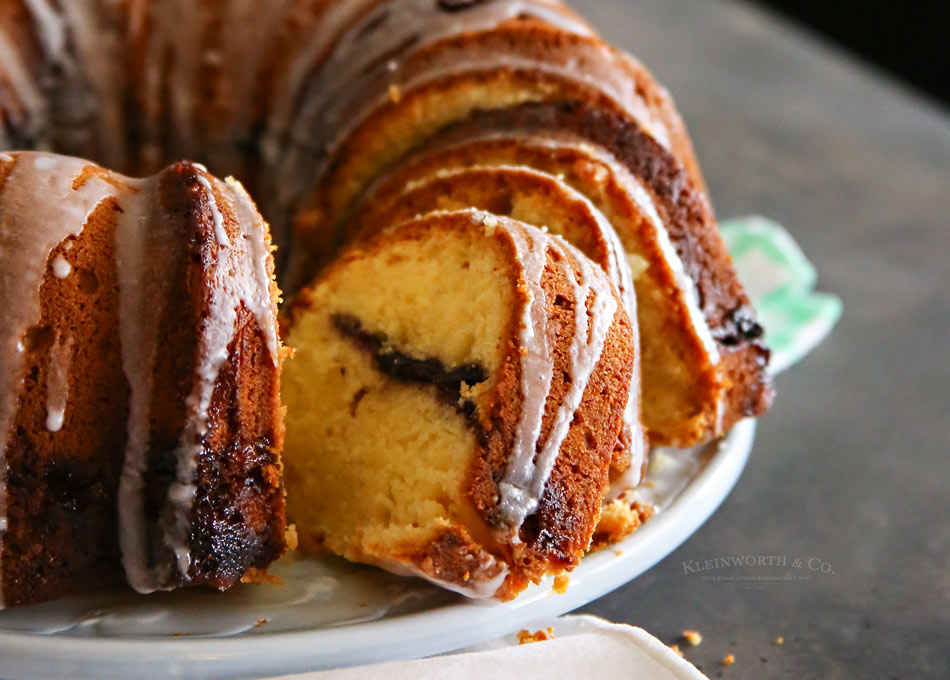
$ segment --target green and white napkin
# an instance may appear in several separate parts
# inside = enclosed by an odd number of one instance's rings
[[[770,371],[775,375],[801,360],[828,335],[842,314],[842,300],[833,294],[814,292],[818,273],[789,233],[774,221],[758,216],[726,219],[720,223],[723,238],[732,257],[740,279],[755,306],[766,333],[765,339],[772,352]]]

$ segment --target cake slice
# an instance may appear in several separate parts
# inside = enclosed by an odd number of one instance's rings
[[[635,337],[619,293],[601,269],[561,239],[514,220],[479,211],[436,212],[392,227],[345,254],[289,304],[287,337],[296,354],[284,370],[283,395],[288,408],[285,453],[288,519],[296,524],[303,550],[326,551],[402,573],[415,574],[470,596],[509,599],[544,575],[573,568],[588,546],[606,494],[611,460],[634,379]]]
[[[279,393],[280,346],[276,328],[276,289],[267,227],[238,183],[220,181],[195,164],[181,162],[148,179],[134,180],[78,159],[43,153],[0,153],[0,296],[6,308],[0,335],[0,593],[5,606],[46,600],[97,586],[123,574],[139,592],[202,584],[226,589],[252,568],[265,568],[284,548],[284,519],[279,454],[283,433]]]
[[[512,166],[453,168],[447,163],[443,168],[406,182],[401,193],[381,191],[379,195],[372,193],[360,203],[348,225],[346,240],[356,242],[392,225],[432,211],[477,209],[512,218],[562,237],[594,262],[605,272],[620,294],[628,317],[637,319],[637,305],[630,266],[623,247],[612,225],[592,203],[557,177],[528,167]],[[635,485],[639,480],[646,461],[646,447],[641,417],[639,381],[640,371],[639,349],[640,341],[634,324],[635,380],[612,464],[612,474],[619,474],[629,470],[628,483]]]

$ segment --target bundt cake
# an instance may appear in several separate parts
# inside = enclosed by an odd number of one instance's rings
[[[279,389],[280,346],[276,324],[277,292],[267,226],[237,181],[221,182],[193,163],[181,162],[146,180],[131,179],[78,159],[39,152],[0,153],[0,296],[4,307],[0,336],[0,595],[5,606],[48,599],[94,586],[124,572],[129,583],[141,592],[202,583],[226,589],[252,568],[264,568],[284,550],[284,515],[279,456],[283,434]]]
[[[297,298],[287,311],[288,327],[311,348],[300,352],[289,419],[295,428],[337,408],[340,394],[303,394],[338,349],[360,378],[416,400],[405,408],[441,422],[460,459],[424,489],[464,488],[459,499],[438,495],[413,529],[410,509],[392,521],[409,523],[411,540],[369,539],[385,515],[374,515],[373,531],[345,524],[330,507],[325,527],[311,510],[331,503],[308,495],[307,467],[291,474],[290,516],[310,532],[304,543],[455,584],[498,582],[494,594],[507,598],[540,574],[571,567],[599,512],[599,475],[606,435],[611,434],[609,476],[622,485],[636,485],[644,465],[643,445],[689,446],[714,439],[742,418],[762,414],[772,400],[762,330],[722,242],[690,140],[668,94],[636,60],[604,43],[584,20],[556,0],[82,0],[0,0],[0,149],[37,149],[82,157],[129,176],[160,175],[135,182],[91,164],[33,159],[86,178],[57,209],[67,217],[60,240],[36,249],[31,278],[17,269],[0,272],[21,292],[5,334],[23,326],[25,356],[3,345],[16,372],[0,376],[15,400],[0,415],[8,523],[0,526],[0,559],[7,602],[50,598],[114,564],[120,541],[106,530],[110,508],[123,502],[122,547],[129,579],[142,590],[205,582],[222,587],[281,552],[278,380],[279,344],[271,334],[274,290],[262,287],[233,314],[199,291],[203,281],[223,284],[214,258],[254,246],[234,238],[235,228],[261,221],[241,188],[213,177],[234,175],[251,191],[273,231],[278,279]],[[392,281],[367,280],[361,285],[385,291],[379,309],[328,320],[317,304],[348,271],[388,272],[385,251],[433,250],[438,241],[453,242],[457,259],[430,265],[451,270],[466,243],[508,273],[497,286],[513,285],[512,243],[545,243],[546,256],[613,287],[620,309],[601,362],[611,367],[611,394],[585,395],[578,412],[601,424],[584,448],[563,443],[546,490],[572,489],[587,514],[543,502],[519,524],[499,520],[501,470],[462,482],[463,470],[500,464],[499,447],[479,454],[482,434],[509,435],[518,413],[481,425],[494,406],[473,393],[452,409],[444,404],[473,375],[450,373],[473,359],[467,353],[418,355],[428,335],[395,346],[375,336],[388,318],[401,329],[417,307],[429,314],[458,296],[391,299]],[[142,314],[121,291],[128,239],[116,239],[136,220],[152,225],[155,214],[121,207],[143,195],[175,214],[181,244],[141,229],[135,268],[154,271],[141,295],[183,290],[183,323],[174,327],[165,302],[132,331],[120,322]],[[226,345],[219,371],[193,373],[204,332]],[[154,360],[153,403],[161,404],[145,435],[140,371]],[[323,462],[296,455],[312,443],[301,429],[292,455],[310,465],[342,466],[368,443]],[[385,373],[378,355],[425,373],[424,384]],[[196,470],[156,451],[183,451],[203,431]],[[642,513],[615,504],[608,535],[618,535]],[[438,338],[483,323],[488,303],[475,316],[433,333]],[[65,336],[48,317],[78,323],[91,315],[102,321]],[[328,494],[351,507],[359,503],[359,488],[333,487]],[[454,339],[469,348],[518,335],[496,329],[490,339]],[[13,153],[3,172],[20,178],[25,167]],[[335,429],[321,451],[340,451],[343,434]],[[96,393],[91,402],[73,400],[77,384]],[[496,235],[469,226],[485,220],[501,225]],[[499,355],[485,355],[481,370],[497,369]],[[614,380],[628,360],[633,365],[625,385]],[[59,357],[87,356],[64,372]],[[89,215],[74,207],[102,195]],[[623,401],[619,424],[612,431],[615,401]],[[328,338],[329,347],[316,350],[309,336]],[[357,298],[355,282],[338,299]],[[98,266],[72,262],[81,252]],[[170,353],[187,340],[193,352]],[[575,480],[558,477],[576,464]],[[446,536],[424,547],[422,536]],[[557,308],[550,328],[568,312]],[[65,245],[89,238],[95,246]],[[557,294],[570,309],[572,295]]]
[[[720,239],[689,138],[669,96],[637,61],[605,44],[585,21],[555,0],[245,0],[233,3],[201,3],[196,0],[120,0],[56,3],[49,0],[2,0],[0,12],[0,148],[45,148],[93,159],[128,174],[143,175],[185,157],[204,163],[216,174],[237,176],[258,200],[274,231],[281,279],[290,292],[307,282],[337,253],[359,200],[375,180],[424,150],[494,135],[496,147],[509,147],[504,162],[558,174],[605,212],[640,268],[638,315],[644,338],[644,419],[651,444],[689,446],[721,434],[741,417],[763,413],[770,400],[761,330]],[[566,157],[560,151],[536,152],[545,143],[576,150],[574,171],[554,170]]]
[[[603,271],[562,239],[520,222],[481,211],[438,211],[391,227],[341,257],[293,300],[286,321],[295,356],[283,373],[283,395],[287,408],[285,458],[288,507],[304,549],[328,549],[349,558],[424,577],[470,596],[513,597],[530,582],[574,566],[589,545],[608,485],[609,469],[635,370],[635,336],[619,292]]]

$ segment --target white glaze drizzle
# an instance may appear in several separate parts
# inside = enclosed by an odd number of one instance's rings
[[[89,162],[57,156],[53,164],[40,163],[46,170],[37,167],[36,159],[47,155],[35,152],[20,152],[3,156],[16,159],[2,190],[3,209],[0,213],[0,297],[4,302],[4,323],[0,325],[0,524],[6,527],[6,470],[5,451],[23,379],[24,363],[23,340],[28,330],[40,321],[39,293],[51,252],[63,239],[80,234],[90,214],[111,192],[111,187],[97,177],[89,176],[80,187],[74,188],[74,183]],[[0,531],[0,553],[4,534]]]
[[[119,536],[124,570],[129,584],[138,592],[150,592],[167,579],[167,574],[149,567],[148,531],[144,506],[145,486],[150,440],[150,423],[153,376],[158,347],[160,323],[165,315],[170,281],[168,274],[179,251],[161,217],[159,197],[159,180],[157,176],[149,179],[128,181],[128,191],[123,193],[116,225],[115,241],[119,296],[119,336],[123,371],[130,387],[126,448],[118,492]]]
[[[393,559],[362,556],[361,561],[377,566],[390,572],[402,576],[421,578],[440,587],[460,594],[472,599],[487,599],[493,597],[504,583],[509,573],[508,565],[499,563],[492,555],[484,555],[482,561],[471,572],[493,569],[497,564],[500,568],[499,573],[489,579],[478,581],[473,580],[464,584],[443,579],[428,573],[414,563],[400,561]]]
[[[58,432],[63,426],[69,393],[68,375],[72,357],[73,339],[68,337],[64,338],[62,330],[56,329],[54,341],[49,354],[49,362],[47,368],[46,393],[47,415],[45,422],[46,429],[51,432]]]
[[[229,247],[231,244],[224,226],[224,220],[216,201],[211,185],[203,174],[197,174],[198,183],[204,188],[211,212],[217,241],[220,246]]]
[[[68,277],[72,270],[70,263],[61,255],[57,255],[52,262],[52,269],[55,276],[60,279]]]
[[[247,257],[250,261],[250,272],[253,282],[245,291],[243,301],[256,318],[259,329],[263,332],[267,348],[274,366],[278,364],[279,341],[275,322],[274,305],[270,295],[273,267],[271,255],[273,249],[265,237],[267,233],[267,226],[246,190],[236,179],[229,177],[224,182],[231,191],[232,209],[235,211],[242,238],[249,249]]]
[[[684,264],[672,243],[668,230],[659,215],[652,197],[640,180],[636,177],[612,155],[590,144],[564,141],[551,138],[531,138],[527,143],[556,148],[567,148],[591,157],[609,167],[616,184],[628,197],[653,230],[663,258],[668,265],[693,328],[711,364],[716,365],[720,360],[718,348],[706,318],[699,304],[699,297],[695,282],[686,272]]]
[[[56,158],[52,156],[42,155],[37,155],[33,160],[33,164],[36,170],[42,171],[44,172],[53,169],[56,165]]]
[[[718,348],[700,304],[695,282],[686,272],[683,262],[672,243],[667,228],[658,213],[652,197],[639,180],[613,156],[600,148],[583,142],[544,137],[531,136],[518,142],[526,145],[557,150],[565,149],[588,157],[610,168],[612,181],[630,200],[652,229],[663,259],[677,287],[678,297],[686,312],[694,331],[710,364],[716,366],[720,360]],[[646,441],[638,438],[639,446],[631,450],[632,455],[630,468],[624,473],[625,484],[632,488],[640,483],[647,450]],[[721,433],[721,416],[724,406],[721,391],[716,400],[717,415],[716,434]],[[487,135],[483,139],[502,138],[506,135],[497,134]],[[625,256],[626,265],[629,272],[629,262]],[[621,243],[619,252],[625,252]]]
[[[515,439],[504,476],[499,484],[499,512],[512,531],[511,542],[518,543],[517,534],[526,517],[535,512],[594,369],[600,359],[606,338],[617,310],[617,303],[605,278],[586,257],[561,238],[548,236],[533,227],[522,225],[519,229],[508,227],[523,273],[523,281],[530,298],[523,312],[519,339],[522,412],[515,430]],[[557,408],[547,437],[538,450],[541,426],[551,388],[554,366],[552,349],[549,345],[546,302],[541,282],[549,250],[559,255],[551,258],[552,265],[561,269],[573,288],[575,325],[568,351],[571,384]],[[576,274],[571,263],[578,265]]]
[[[509,229],[522,270],[523,280],[529,298],[523,310],[519,334],[521,395],[522,399],[521,414],[516,428],[512,450],[503,480],[499,484],[499,508],[505,521],[514,527],[515,539],[521,523],[537,500],[531,498],[535,468],[534,461],[541,432],[542,422],[553,376],[553,359],[547,337],[547,309],[546,296],[541,282],[546,263],[547,242],[539,231]]]

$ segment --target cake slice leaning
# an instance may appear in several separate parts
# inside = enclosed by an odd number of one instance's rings
[[[276,289],[267,227],[238,183],[217,181],[199,166],[183,161],[145,180],[130,179],[79,159],[42,153],[18,152],[0,155],[0,295],[4,302],[0,341],[0,595],[5,606],[41,601],[100,586],[123,573],[139,592],[201,584],[227,588],[253,568],[265,568],[284,548],[284,519],[279,457],[283,429],[279,398],[280,348],[276,330]]]
[[[284,399],[288,409],[285,454],[289,520],[295,523],[304,551],[328,550],[351,559],[422,577],[469,596],[508,599],[546,574],[572,569],[588,546],[607,490],[610,463],[631,389],[635,359],[634,331],[615,286],[596,265],[564,241],[528,225],[478,210],[437,212],[391,227],[349,252],[291,301],[286,321],[295,355],[284,372]]]

